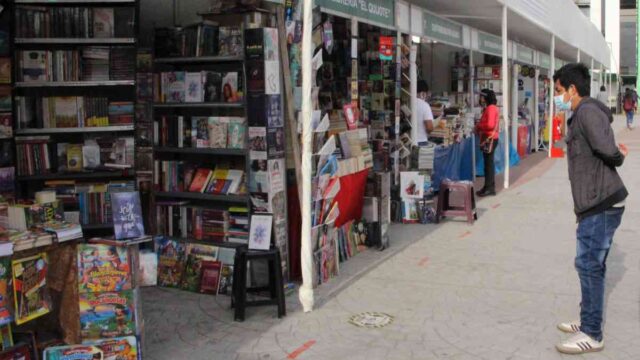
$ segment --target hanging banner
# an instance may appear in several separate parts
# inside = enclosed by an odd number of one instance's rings
[[[515,49],[516,53],[515,59],[526,64],[533,65],[534,63],[534,54],[533,50],[525,46],[516,43],[515,45]]]
[[[492,35],[486,33],[478,32],[478,50],[484,53],[497,56],[502,56],[502,42],[501,38],[496,36]]]
[[[438,17],[429,12],[423,11],[423,25],[424,35],[433,40],[444,42],[452,45],[463,46],[463,29],[462,25],[455,23],[443,18]]]
[[[391,27],[395,27],[395,2],[392,0],[316,0],[315,4],[324,9],[335,11],[346,15],[355,17],[363,20],[367,20]]]
[[[393,59],[394,46],[394,39],[393,37],[385,36],[381,36],[379,40],[379,44],[380,60],[387,61],[389,61]]]

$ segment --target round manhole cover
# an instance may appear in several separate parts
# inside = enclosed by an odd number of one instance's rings
[[[393,316],[384,313],[376,312],[365,312],[353,316],[349,319],[349,323],[359,327],[372,328],[381,328],[387,326],[393,322]]]

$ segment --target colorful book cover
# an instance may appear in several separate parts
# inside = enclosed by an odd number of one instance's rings
[[[12,261],[13,284],[14,294],[15,321],[17,325],[20,325],[50,312],[51,306],[49,294],[46,286],[47,264],[47,257],[46,253],[41,253],[36,255],[29,257]]]
[[[0,260],[0,325],[10,324],[13,319],[10,310],[10,290],[9,286],[11,274],[10,271],[10,259],[7,257],[2,257]],[[3,338],[4,341],[4,335]]]
[[[78,115],[80,111],[79,110],[78,98],[74,96],[68,96],[64,97],[54,97],[54,115],[55,121],[53,127],[62,128],[73,127],[71,128],[79,127],[79,120]]]
[[[33,358],[31,354],[30,345],[24,344],[1,353],[0,354],[0,360],[32,360]]]
[[[7,324],[1,327],[0,328],[0,340],[1,350],[4,351],[14,346],[14,342],[13,337],[11,325],[12,324],[8,323]]]
[[[95,8],[93,11],[93,36],[96,38],[110,38],[114,36],[114,8]]]
[[[279,49],[278,30],[275,28],[264,28],[264,57],[265,61],[275,61],[279,60]]]
[[[227,148],[227,134],[229,125],[225,118],[219,117],[208,117],[208,128],[209,148]]]
[[[200,292],[210,294],[217,294],[220,280],[221,276],[221,271],[222,263],[219,261],[210,261],[202,260],[201,263],[201,271]]]
[[[167,287],[179,287],[182,276],[183,276],[185,264],[184,260],[179,258],[167,256],[159,255],[158,258],[158,286]]]
[[[103,360],[137,360],[138,356],[137,345],[137,340],[135,336],[126,336],[128,337],[123,337],[84,342],[85,345],[95,346],[103,352]]]
[[[268,154],[269,158],[280,157],[284,154],[285,147],[284,136],[284,128],[275,128],[273,129],[269,129],[267,134],[268,148]]]
[[[233,265],[223,265],[221,270],[218,290],[218,294],[222,294],[225,295],[230,294],[232,285],[233,277]]]
[[[145,234],[139,192],[135,191],[136,192],[116,192],[111,194],[112,213],[115,235],[116,240],[128,239],[141,237]]]
[[[238,72],[229,72],[224,74],[222,81],[222,98],[223,102],[230,103],[234,103],[239,101],[238,92]]]
[[[43,353],[43,359],[46,360],[104,360],[103,353],[104,352],[97,347],[88,345],[70,345],[66,346],[58,346],[46,348]]]
[[[209,117],[191,117],[191,143],[193,147],[200,148],[209,148]]]
[[[135,334],[134,303],[133,290],[126,290],[119,292],[89,293],[83,293],[79,294],[81,335],[83,339],[98,339],[103,338],[127,336]]]
[[[131,268],[130,261],[126,247],[111,246],[102,244],[80,244],[78,247],[78,268],[79,292],[113,292],[117,291],[128,290],[132,288],[131,279]]]
[[[189,254],[186,263],[181,281],[181,288],[188,291],[197,292],[200,290],[201,278],[202,271],[201,270],[202,260],[197,255]]]
[[[185,76],[185,102],[199,103],[203,101],[203,93],[202,72],[188,72]]]
[[[4,113],[0,114],[0,139],[5,139],[12,138],[13,136],[13,118],[11,113]]]
[[[167,97],[166,102],[171,103],[181,103],[185,102],[186,91],[185,84],[185,72],[171,72],[166,74]]]
[[[236,149],[245,149],[246,123],[244,118],[229,118],[228,123],[228,131],[227,148]]]
[[[83,157],[82,144],[68,144],[66,149],[67,159],[67,170],[74,172],[79,172],[83,170]]]

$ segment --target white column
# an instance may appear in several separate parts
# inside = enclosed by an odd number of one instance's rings
[[[314,306],[313,273],[313,247],[311,241],[311,177],[312,167],[311,163],[312,153],[312,102],[311,98],[312,90],[312,53],[314,49],[312,45],[312,28],[313,20],[312,16],[313,0],[303,0],[302,6],[303,10],[303,28],[301,52],[302,90],[302,155],[301,159],[302,183],[301,215],[302,219],[301,230],[301,266],[303,282],[299,290],[299,299],[303,307],[304,312],[311,312]]]
[[[540,69],[536,67],[535,71],[534,86],[534,113],[533,111],[534,133],[532,139],[533,148],[537,153],[539,142],[539,131],[540,133],[539,124],[539,94],[540,90],[539,87],[539,83]]]
[[[581,52],[579,48],[577,51],[577,55],[576,60],[579,64],[581,61]]]
[[[396,46],[396,69],[402,71],[400,66],[402,59],[402,34],[399,30],[397,33]],[[394,120],[395,148],[398,149],[399,142],[400,119],[400,113],[395,113],[394,116],[395,122]],[[399,184],[399,151],[396,151],[394,157],[394,184]],[[398,86],[397,80],[398,78],[402,79],[402,74],[396,74],[396,79],[394,79],[395,85]],[[396,101],[400,101],[400,99],[396,99]]]
[[[548,118],[548,135],[549,141],[548,152],[548,156],[551,157],[551,151],[553,144],[552,139],[553,129],[554,107],[554,99],[553,97],[555,93],[555,85],[553,79],[553,75],[555,72],[556,65],[555,64],[555,35],[551,35],[551,48],[550,55],[551,59],[550,72],[550,95],[549,109]]]
[[[470,46],[469,51],[469,81],[468,85],[469,99],[469,109],[472,117],[475,121],[475,100],[474,87],[475,75],[474,58],[474,54],[472,46]],[[471,133],[472,149],[472,180],[475,180],[476,176],[476,162],[475,139],[475,133]]]
[[[410,92],[411,96],[410,100],[411,112],[411,127],[412,125],[411,134],[412,140],[414,145],[417,145],[418,128],[417,109],[417,104],[416,100],[417,96],[417,63],[416,65],[418,46],[412,43],[410,51]]]
[[[590,83],[591,81],[591,86],[593,85],[594,77],[594,61],[592,57],[591,61],[591,65],[590,69],[591,73],[590,72],[591,76]],[[599,84],[598,87],[595,89],[591,89],[591,94],[594,94],[594,97],[599,91]]]
[[[519,67],[516,63],[512,61],[511,63],[512,67],[511,90],[512,90],[511,95],[512,96],[511,100],[511,138],[514,146],[517,150],[518,142],[518,124],[519,126],[518,118],[519,94],[518,87],[519,73],[517,68]]]
[[[504,132],[505,136],[504,140],[505,158],[504,187],[505,189],[509,189],[509,175],[510,171],[509,160],[509,128],[508,130],[509,122],[509,83],[508,60],[508,39],[507,16],[507,9],[506,5],[503,5],[502,14],[502,28],[501,32],[502,40],[502,68],[501,73],[502,77],[503,99],[503,110],[502,115],[504,119]]]

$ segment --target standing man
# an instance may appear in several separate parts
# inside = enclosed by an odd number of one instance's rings
[[[626,114],[627,122],[627,126],[629,130],[632,130],[633,123],[635,110],[637,109],[637,104],[636,97],[633,91],[632,92],[629,88],[625,88],[625,94],[623,100],[623,108]]]
[[[425,146],[428,142],[428,135],[434,130],[433,115],[431,108],[427,101],[429,89],[425,80],[419,80],[417,86],[416,113],[418,121],[417,128],[417,137],[416,142],[418,146]]]
[[[567,64],[556,72],[553,77],[555,84],[555,104],[559,111],[573,110],[573,115],[567,122],[568,167],[575,212],[578,221],[575,266],[579,276],[581,288],[581,302],[580,321],[562,323],[557,326],[562,331],[575,334],[568,339],[556,345],[557,350],[563,353],[576,354],[599,351],[604,348],[602,325],[604,306],[606,261],[613,239],[614,233],[620,224],[625,208],[625,202],[628,192],[616,170],[623,163],[628,151],[624,145],[616,145],[612,128],[610,123],[614,120],[610,110],[600,102],[589,97],[590,91],[590,80],[589,70],[584,64]]]

